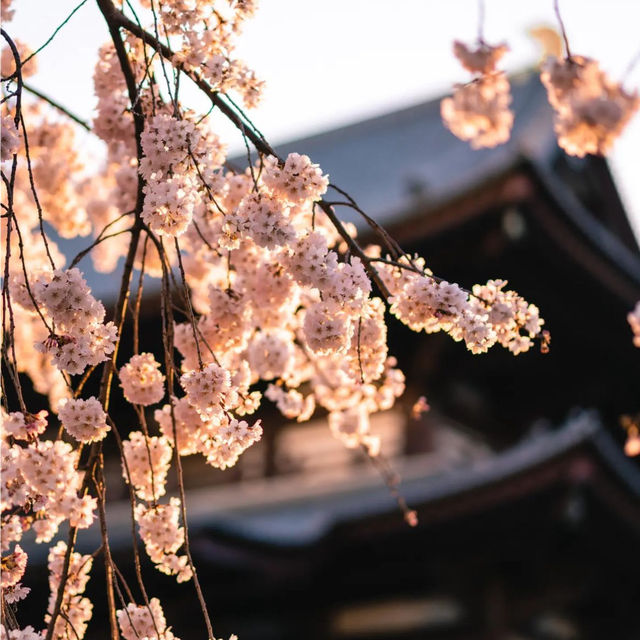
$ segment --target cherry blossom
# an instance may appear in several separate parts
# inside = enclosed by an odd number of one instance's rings
[[[509,139],[514,117],[509,108],[511,102],[510,87],[506,74],[496,69],[497,63],[508,50],[506,45],[491,46],[483,42],[474,50],[468,48],[465,44],[455,41],[454,46],[454,53],[466,69],[475,74],[471,82],[464,85],[456,85],[453,97],[443,99],[441,103],[441,114],[445,125],[451,132],[462,140],[469,141],[474,149],[496,146],[505,142]]]
[[[126,399],[133,404],[150,405],[160,401],[164,395],[164,381],[165,377],[160,371],[160,365],[151,353],[144,353],[132,356],[128,363],[121,368],[119,373],[121,386]]]
[[[572,56],[562,60],[552,57],[548,58],[542,66],[541,80],[547,89],[549,101],[554,109],[554,123],[559,145],[569,154],[581,157],[587,154],[606,154],[610,149],[640,105],[640,99],[636,93],[627,93],[620,84],[614,82],[601,70],[597,61],[583,56]]]
[[[137,640],[144,637],[148,640],[179,640],[171,631],[167,626],[166,619],[159,600],[156,598],[151,598],[148,606],[131,603],[127,605],[126,609],[119,609],[117,612],[117,619],[123,637],[127,640]]]
[[[106,415],[100,402],[94,396],[87,399],[70,399],[63,401],[58,411],[60,420],[66,431],[78,441],[86,443],[102,440],[110,429],[106,421]]]

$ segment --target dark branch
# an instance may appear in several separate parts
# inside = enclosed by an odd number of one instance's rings
[[[84,128],[86,130],[91,132],[91,126],[84,120],[70,111],[59,103],[28,84],[23,83],[23,88],[32,94],[36,96],[50,105]]]

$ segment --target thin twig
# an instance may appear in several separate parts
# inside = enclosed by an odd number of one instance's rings
[[[625,70],[622,76],[622,81],[624,82],[632,72],[640,60],[640,51],[639,49],[630,61]]]
[[[174,443],[174,454],[180,499],[181,515],[184,530],[185,550],[188,563],[192,573],[192,578],[207,630],[209,638],[215,638],[209,613],[199,580],[194,562],[191,554],[183,471],[179,451],[179,444],[174,407],[175,401],[174,385],[175,381],[175,369],[173,360],[174,340],[174,332],[173,319],[166,304],[170,299],[169,281],[168,274],[168,263],[164,249],[160,243],[160,255],[163,272],[162,281],[161,311],[163,330],[162,331],[168,394],[170,398],[170,410]]]
[[[411,526],[417,526],[417,514],[414,510],[410,509],[406,501],[398,489],[400,479],[397,473],[393,469],[385,457],[380,454],[373,456],[365,445],[361,445],[362,450],[379,473],[391,495],[395,500],[403,514],[405,521]]]
[[[102,541],[104,557],[104,563],[107,585],[107,593],[108,613],[112,635],[118,638],[117,631],[116,608],[113,588],[108,588],[113,586],[113,561],[110,548],[106,518],[105,506],[106,486],[104,478],[104,459],[101,451],[98,458],[97,470],[94,479],[94,486],[96,490],[100,529],[100,533]]]
[[[9,281],[11,246],[11,224],[14,219],[12,199],[13,193],[13,181],[15,177],[16,161],[16,157],[14,154],[11,179],[7,179],[3,172],[2,178],[6,185],[9,196],[9,209],[12,214],[7,221],[4,274],[2,286],[3,310],[3,329],[2,352],[3,358],[7,364],[18,398],[22,412],[26,414],[26,407],[23,396],[19,376],[17,360],[15,349],[15,322],[11,300],[9,293]],[[5,309],[9,310],[9,333],[6,329],[6,316]],[[13,362],[10,362],[7,351],[7,345],[9,343],[12,355]]]
[[[128,214],[122,214],[122,215],[105,225],[93,242],[86,248],[78,253],[73,259],[68,269],[70,269],[77,265],[79,262],[99,244],[108,239],[116,237],[122,234],[132,232],[133,227],[127,228],[104,236],[106,230]]]
[[[85,4],[86,4],[87,0],[82,0],[70,13],[65,19],[54,31],[44,44],[37,49],[24,60],[23,65],[27,63],[33,57],[40,52],[47,46],[48,46],[58,33],[70,20],[77,11]]]
[[[148,240],[150,238],[146,234],[143,247],[138,284],[136,294],[133,313],[133,351],[134,355],[138,355],[139,351],[139,320],[142,297],[146,260]]]
[[[198,340],[197,323],[193,309],[189,289],[186,280],[186,276],[182,260],[178,238],[176,237],[174,241],[183,288],[184,294],[184,298],[187,304],[188,316],[192,329],[196,349],[197,357],[200,369],[203,369],[203,362],[200,347]]]
[[[554,9],[560,28],[564,43],[565,44],[566,56],[568,60],[572,60],[572,56],[570,50],[569,43],[564,23],[561,16],[559,8],[559,0],[554,0]]]
[[[31,192],[33,196],[38,214],[39,228],[41,236],[43,240],[47,256],[53,270],[56,269],[55,263],[51,254],[47,237],[44,228],[44,216],[42,207],[37,194],[30,155],[28,136],[24,119],[22,112],[20,118],[22,129],[29,180]]]
[[[129,467],[124,451],[122,440],[115,424],[109,415],[107,415],[107,421],[110,425],[118,446],[125,473],[130,503],[131,521],[131,531],[134,556],[134,566],[138,584],[146,606],[149,612],[159,638],[161,633],[157,627],[150,605],[150,600],[143,581],[138,540],[135,527],[136,522],[135,515],[135,495]]]
[[[481,45],[484,44],[484,33],[485,11],[485,7],[484,0],[478,0],[478,41]]]
[[[36,89],[29,84],[23,83],[24,89],[47,103],[84,128],[85,130],[90,132],[92,129],[90,124],[50,97]]]

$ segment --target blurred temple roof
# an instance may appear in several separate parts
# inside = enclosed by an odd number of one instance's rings
[[[584,158],[568,157],[558,148],[552,122],[552,112],[545,89],[536,73],[525,71],[510,78],[513,100],[511,107],[516,116],[510,139],[505,144],[489,149],[471,150],[469,143],[459,139],[444,127],[440,113],[440,98],[288,143],[277,145],[276,149],[282,157],[292,152],[305,153],[328,174],[332,183],[346,189],[364,211],[380,223],[392,226],[415,210],[434,209],[464,193],[468,193],[524,161],[538,168],[550,170],[559,156],[573,169],[580,169],[583,165],[592,164],[599,167],[599,179],[603,181],[605,160],[591,156]],[[610,198],[609,227],[613,227],[624,243],[637,251],[637,244],[612,180],[608,174],[607,183]],[[346,208],[339,208],[341,217],[360,224],[361,218]],[[591,216],[603,220],[604,212],[592,209]],[[326,199],[340,200],[340,196],[330,189]]]
[[[404,109],[278,146],[277,151],[283,155],[293,152],[305,153],[329,175],[332,182],[346,189],[365,211],[379,222],[388,223],[414,205],[417,197],[427,199],[432,203],[444,201],[464,190],[468,190],[509,166],[522,154],[541,160],[547,158],[557,147],[550,123],[552,113],[543,87],[535,74],[523,73],[511,78],[513,99],[512,108],[517,115],[510,140],[503,145],[470,153],[468,143],[458,139],[444,127],[440,113],[440,99],[435,99]]]
[[[189,493],[189,524],[193,531],[217,532],[233,539],[282,547],[316,545],[336,527],[387,514],[403,526],[394,500],[384,488],[379,475],[370,466],[353,466],[339,474],[329,474],[324,470],[194,490]],[[531,433],[513,446],[501,452],[494,452],[482,447],[472,447],[462,438],[447,433],[434,452],[397,459],[395,464],[402,480],[402,493],[409,503],[421,510],[455,500],[458,511],[483,509],[464,497],[493,491],[495,500],[512,499],[520,493],[536,490],[537,483],[505,495],[495,489],[500,486],[515,488],[518,482],[551,462],[578,450],[587,449],[590,457],[614,480],[618,490],[637,501],[634,508],[614,503],[632,516],[640,532],[640,469],[628,459],[604,428],[596,412],[581,412],[575,414],[557,429]],[[111,528],[110,541],[114,548],[130,546],[130,505],[116,503],[107,507]],[[93,549],[100,545],[100,531],[93,526],[81,542],[81,548]],[[585,477],[560,479],[554,476],[543,482],[590,482],[596,477],[592,469]],[[456,513],[447,513],[447,517],[456,517]]]

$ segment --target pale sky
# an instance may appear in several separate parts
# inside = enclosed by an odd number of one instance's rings
[[[262,105],[250,115],[268,139],[276,143],[352,122],[446,94],[454,83],[469,79],[451,53],[452,40],[474,41],[478,27],[478,3],[474,0],[332,0],[263,0],[255,18],[247,23],[236,52],[268,83]],[[99,45],[109,38],[94,0],[88,0],[39,57],[40,71],[30,82],[88,120],[94,104],[91,79]],[[613,77],[620,80],[639,50],[640,0],[561,0],[560,5],[573,53],[595,57]],[[491,43],[506,41],[512,49],[503,61],[507,71],[513,72],[534,64],[540,55],[537,46],[526,33],[529,28],[542,23],[556,25],[552,0],[485,0],[485,39]],[[37,49],[80,0],[15,0],[16,16],[6,31]],[[640,118],[637,114],[609,157],[621,192],[635,228],[640,236]],[[626,89],[640,88],[640,61],[626,77]],[[237,150],[241,143],[230,129],[221,128],[220,133]]]

